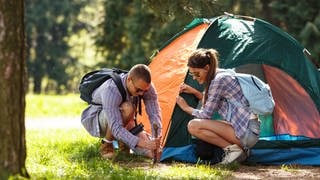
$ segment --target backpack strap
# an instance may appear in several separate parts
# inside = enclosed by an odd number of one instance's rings
[[[225,98],[223,99],[227,102],[228,106],[227,116],[226,119],[229,120],[231,119],[231,112],[232,108],[231,104],[232,104],[238,107],[248,108],[250,110],[247,105],[245,105],[235,100],[233,100],[229,98]],[[231,75],[235,77],[237,80],[238,81],[239,81],[237,77],[237,73],[232,69],[220,69],[220,71],[218,73]],[[239,84],[240,86],[240,81]]]
[[[121,78],[120,78],[119,74],[118,74],[115,72],[114,71],[111,75],[112,80],[113,80],[118,88],[120,93],[122,97],[122,102],[125,102],[126,100],[126,92],[122,84]]]

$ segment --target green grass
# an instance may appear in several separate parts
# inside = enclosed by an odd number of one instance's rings
[[[38,95],[28,94],[26,97],[26,118],[52,117],[79,117],[81,113],[87,106],[85,102],[80,99],[79,94],[59,95]]]
[[[216,166],[176,163],[166,164],[162,164],[152,167],[151,160],[140,156],[119,154],[112,160],[105,160],[100,157],[99,152],[99,143],[97,138],[93,138],[83,129],[54,130],[27,130],[26,136],[27,142],[27,154],[26,167],[32,179],[224,179],[230,176],[230,168]]]
[[[99,152],[99,139],[92,137],[83,129],[27,129],[26,133],[27,151],[26,168],[32,179],[221,179],[230,178],[232,172],[237,166],[229,166],[225,167],[194,164],[187,164],[175,162],[168,164],[160,164],[152,168],[152,160],[140,156],[119,154],[112,160],[105,160],[100,157]],[[47,118],[56,117],[79,117],[81,113],[87,104],[80,99],[78,95],[66,95],[62,96],[54,95],[34,95],[28,94],[26,98],[26,118],[44,119],[39,117],[43,117]],[[18,179],[24,179],[19,176]]]

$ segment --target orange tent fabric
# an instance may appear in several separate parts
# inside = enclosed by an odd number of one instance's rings
[[[196,49],[199,42],[208,27],[209,24],[201,24],[180,36],[167,46],[159,52],[149,65],[151,71],[152,77],[152,81],[156,88],[158,94],[161,111],[163,127],[162,132],[162,137],[165,137],[165,133],[168,131],[170,119],[176,102],[176,97],[179,93],[179,85],[183,82],[186,75],[187,69],[187,58],[194,49]],[[144,123],[146,132],[151,132],[151,130],[146,112],[141,115],[143,116],[138,116],[138,121]],[[173,52],[172,49],[176,49]],[[183,45],[183,48],[180,46]]]

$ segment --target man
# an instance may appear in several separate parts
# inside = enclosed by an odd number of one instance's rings
[[[134,135],[128,131],[134,126],[133,120],[136,109],[134,102],[138,96],[141,96],[146,108],[145,109],[152,127],[152,133],[154,134],[153,124],[158,125],[158,134],[161,134],[161,126],[162,128],[160,112],[156,90],[151,82],[151,74],[148,66],[141,64],[137,64],[131,68],[129,72],[120,74],[122,84],[126,91],[126,102],[122,103],[122,97],[114,81],[110,78],[94,91],[92,95],[92,101],[96,104],[102,104],[100,105],[91,105],[83,111],[81,118],[81,122],[91,135],[103,138],[100,148],[101,157],[108,159],[114,157],[114,151],[112,142],[115,138],[120,142],[119,145],[121,147],[125,144],[136,153],[152,158],[153,156],[152,152],[160,147],[160,138],[152,139],[144,131],[136,135]]]

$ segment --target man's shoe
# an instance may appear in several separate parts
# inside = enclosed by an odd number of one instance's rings
[[[115,154],[114,150],[113,145],[112,143],[109,143],[102,141],[102,144],[100,146],[100,152],[101,156],[105,159],[110,159],[114,157],[114,152]]]
[[[246,155],[242,149],[238,145],[234,144],[232,145],[230,145],[224,148],[223,149],[225,154],[223,159],[222,160],[220,164],[227,164],[235,162],[238,162],[243,159],[243,156],[247,156]]]
[[[120,141],[118,141],[119,149],[119,151],[123,153],[130,154],[130,148],[124,143]]]

